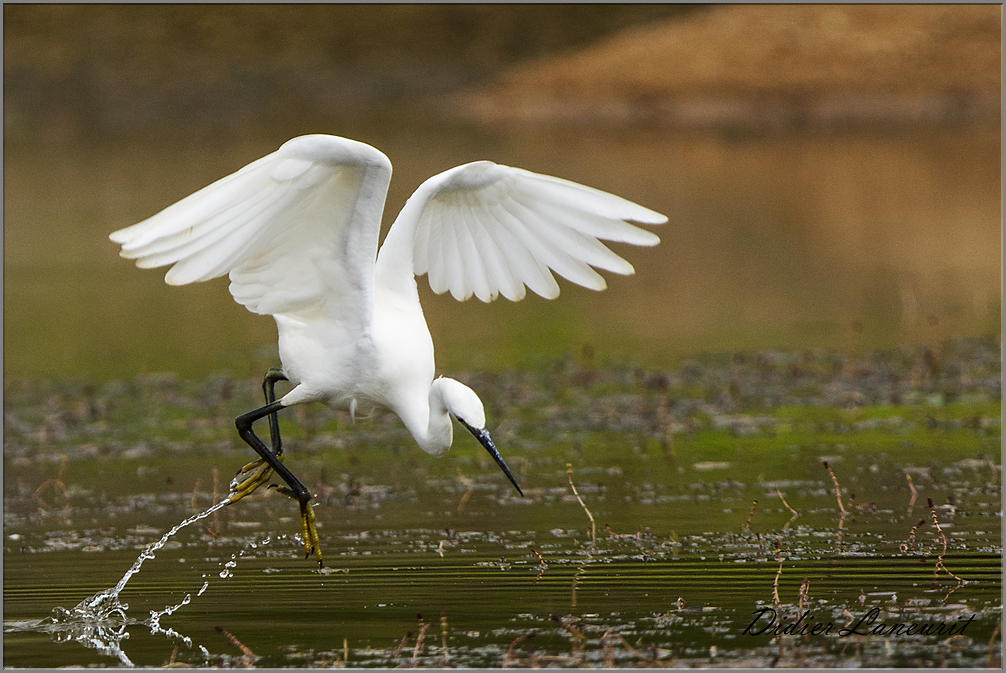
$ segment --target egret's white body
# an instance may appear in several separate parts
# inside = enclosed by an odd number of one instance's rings
[[[381,406],[396,412],[424,452],[442,456],[452,444],[452,415],[473,431],[485,429],[484,407],[475,393],[459,382],[435,377],[434,348],[419,301],[415,276],[427,274],[432,290],[463,300],[473,295],[486,302],[501,294],[514,302],[524,297],[525,285],[544,298],[555,298],[560,290],[549,269],[578,284],[600,291],[606,283],[590,266],[626,275],[633,267],[602,244],[599,239],[641,245],[656,245],[659,237],[627,222],[661,224],[667,217],[621,198],[575,183],[485,161],[461,165],[426,180],[407,202],[378,250],[379,229],[392,170],[387,156],[366,144],[334,136],[310,135],[292,139],[273,152],[139,223],[112,233],[110,237],[141,269],[172,265],[164,280],[176,286],[229,274],[232,297],[252,312],[275,316],[282,371],[295,387],[279,400],[284,407],[316,400],[359,416]]]

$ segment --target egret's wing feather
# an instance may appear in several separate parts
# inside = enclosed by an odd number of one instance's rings
[[[545,298],[554,298],[560,292],[551,271],[588,288],[603,290],[606,282],[593,268],[624,274],[634,273],[631,265],[600,242],[607,241],[652,246],[659,242],[658,236],[631,223],[660,224],[668,221],[665,216],[616,196],[572,182],[488,162],[476,162],[451,169],[426,181],[406,204],[383,245],[378,260],[378,277],[390,283],[393,269],[410,262],[415,275],[427,274],[431,288],[438,293],[449,291],[458,300],[474,295],[485,302],[502,295],[515,301],[524,297],[524,285]]]
[[[492,293],[492,286],[496,280],[487,260],[483,253],[484,246],[479,246],[479,241],[484,238],[484,234],[479,229],[478,219],[474,216],[476,209],[469,207],[460,225],[457,229],[458,252],[462,258],[471,262],[463,266],[463,270],[467,283],[467,288],[483,301],[488,301]]]
[[[380,191],[381,206],[390,175],[390,164],[384,155],[367,145],[336,137],[319,135],[294,138],[275,152],[198,191],[144,221],[111,234],[111,240],[122,245],[121,256],[134,259],[141,269],[172,265],[164,280],[175,285],[204,281],[230,273],[230,290],[235,299],[253,312],[265,314],[291,314],[320,308],[333,311],[353,310],[346,305],[364,306],[359,296],[369,292],[380,221],[379,212],[371,219],[355,217],[361,190]]]
[[[137,249],[156,239],[183,232],[191,228],[191,224],[208,218],[219,213],[228,204],[240,199],[242,194],[247,195],[247,183],[249,174],[260,173],[261,166],[270,159],[271,155],[253,162],[235,173],[221,179],[168,207],[156,215],[143,221],[110,234],[110,239],[114,242],[124,245],[127,250]]]
[[[139,268],[154,268],[174,264],[166,276],[166,281],[174,286],[211,279],[225,274],[268,232],[269,224],[287,207],[291,195],[289,185],[282,183],[273,185],[263,180],[249,180],[249,185],[256,184],[260,187],[249,199],[199,220],[189,220],[196,223],[187,229],[152,239],[144,245],[128,244],[121,251],[124,257],[137,259]],[[167,222],[174,224],[173,218]]]
[[[515,273],[514,267],[521,263],[517,259],[509,260],[503,251],[507,249],[504,232],[497,231],[493,219],[487,219],[487,214],[476,208],[473,213],[473,237],[480,257],[484,263],[488,277],[488,285],[484,290],[487,294],[478,296],[481,301],[490,301],[492,297],[492,288],[497,286],[503,296],[513,301],[517,301],[525,297],[525,285],[520,279],[523,274]]]
[[[523,213],[521,221],[525,223],[530,233],[559,253],[566,252],[580,262],[623,275],[631,275],[634,271],[630,264],[606,247],[595,235],[584,233],[580,227],[582,216],[567,209],[550,208],[516,194],[513,198],[517,210]],[[636,230],[649,234],[658,242],[658,238],[646,230]],[[645,239],[650,244],[651,239]]]
[[[525,248],[531,251],[546,266],[570,281],[595,290],[603,290],[606,286],[604,280],[586,264],[579,252],[570,247],[574,240],[565,224],[566,218],[543,222],[535,211],[511,199],[509,207],[505,208],[506,216],[499,219],[501,225],[506,227]]]

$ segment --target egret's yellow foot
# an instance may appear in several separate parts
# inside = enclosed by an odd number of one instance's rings
[[[323,566],[323,561],[319,537],[316,528],[314,511],[310,502],[301,503],[301,516],[302,538],[304,542],[305,556],[305,560],[313,553],[317,560],[320,568]]]
[[[323,567],[323,559],[320,547],[320,541],[316,526],[316,517],[308,495],[303,499],[287,487],[281,487],[273,483],[270,487],[287,496],[299,501],[300,505],[300,514],[303,544],[306,559],[313,554],[318,561],[319,567]]]
[[[230,484],[230,491],[229,502],[232,504],[253,492],[268,481],[274,471],[264,460],[259,459],[243,466],[236,474]],[[282,462],[284,456],[280,455],[276,457]]]

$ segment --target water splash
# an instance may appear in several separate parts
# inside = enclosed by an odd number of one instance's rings
[[[129,570],[124,575],[114,587],[101,591],[82,601],[70,612],[73,617],[87,621],[106,621],[116,614],[123,620],[129,605],[118,602],[118,596],[132,577],[139,572],[143,562],[155,558],[155,553],[159,550],[180,530],[214,513],[229,504],[229,499],[225,499],[204,511],[181,522],[167,532],[156,542],[152,543],[145,548]]]
[[[166,628],[160,627],[160,618],[171,614],[183,606],[188,605],[191,601],[191,594],[186,594],[183,599],[179,604],[167,607],[161,611],[150,611],[150,617],[147,621],[152,634],[162,634],[168,637],[175,637],[180,638],[185,645],[191,648],[192,644],[191,638],[184,636],[170,627]],[[203,589],[207,586],[205,583]]]
[[[233,569],[237,564],[235,558],[233,554],[231,560],[224,564],[224,569],[220,571],[219,576],[221,579],[225,579],[230,578],[233,574]]]
[[[97,650],[105,655],[117,657],[124,666],[134,666],[119,644],[129,636],[126,626],[143,623],[151,628],[151,633],[180,638],[190,648],[192,640],[169,628],[165,629],[160,624],[161,617],[171,614],[191,601],[191,594],[186,594],[180,604],[166,607],[163,611],[151,611],[148,620],[138,621],[127,616],[128,604],[121,602],[118,597],[131,578],[139,572],[144,562],[155,558],[155,554],[179,531],[225,507],[230,501],[226,499],[176,525],[155,542],[147,546],[115,586],[98,592],[82,601],[71,610],[60,607],[53,608],[47,625],[44,619],[34,626],[51,632],[58,642],[76,641],[83,646]],[[197,595],[202,595],[209,585],[205,581]],[[227,564],[227,573],[235,564],[233,560]],[[201,650],[208,655],[205,649],[200,646]]]

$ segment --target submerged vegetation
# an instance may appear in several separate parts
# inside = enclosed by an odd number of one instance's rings
[[[474,443],[461,442],[442,460],[425,457],[392,415],[360,422],[317,405],[280,414],[289,465],[315,491],[319,529],[329,566],[320,572],[297,553],[295,506],[264,491],[201,519],[163,543],[121,594],[131,608],[101,623],[76,623],[65,609],[116,584],[138,554],[176,525],[224,498],[231,473],[250,459],[233,431],[233,417],[258,404],[259,382],[218,376],[195,382],[164,374],[94,385],[84,381],[8,381],[5,386],[5,663],[12,665],[163,664],[314,666],[564,666],[777,665],[818,666],[999,665],[1001,634],[1001,360],[993,344],[961,340],[940,345],[853,355],[821,351],[706,354],[667,372],[595,363],[589,350],[524,371],[454,373],[485,398],[490,429],[527,495],[517,497]],[[38,648],[49,637],[86,646]]]

